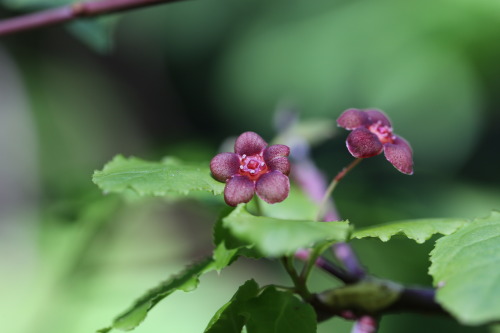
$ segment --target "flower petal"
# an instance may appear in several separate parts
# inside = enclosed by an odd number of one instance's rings
[[[279,171],[272,171],[272,172],[262,175],[256,183],[256,191],[259,197],[268,203],[272,204],[280,202],[286,199],[288,196],[290,188],[290,183],[288,177]]]
[[[388,117],[382,111],[374,109],[370,109],[365,111],[369,118],[369,123],[372,124],[377,122],[380,121],[383,126],[387,126],[390,127],[392,126],[390,121]]]
[[[222,153],[217,155],[211,160],[210,165],[210,169],[215,179],[222,182],[226,182],[226,180],[235,174],[237,174],[239,170],[240,162],[238,155],[234,153]]]
[[[396,136],[394,143],[390,143],[384,144],[384,151],[386,159],[397,169],[401,172],[409,175],[413,174],[413,166],[412,149],[408,142],[404,139],[400,137]]]
[[[286,145],[276,144],[277,145],[272,145],[265,149],[263,154],[264,160],[266,163],[273,159],[277,157],[284,157],[289,156],[290,152],[290,148]]]
[[[281,172],[286,175],[288,175],[290,171],[290,163],[287,157],[290,153],[290,148],[285,145],[281,145],[272,145],[265,149],[263,154],[264,160],[271,171],[277,170]]]
[[[349,151],[354,157],[359,158],[366,158],[378,155],[382,152],[383,148],[382,144],[376,135],[365,128],[359,128],[352,131],[348,136],[346,142],[347,147]]]
[[[244,154],[249,155],[254,155],[259,153],[268,145],[259,135],[254,132],[243,132],[237,139],[235,143],[235,153],[242,155]]]
[[[290,174],[290,163],[287,157],[277,157],[266,163],[268,167],[271,171],[278,171],[286,175]]]
[[[244,203],[249,202],[252,198],[254,194],[255,190],[255,186],[253,181],[246,177],[237,175],[229,179],[226,184],[224,191],[224,199],[227,204],[231,206],[235,206],[240,203]]]
[[[358,109],[348,109],[341,114],[337,120],[337,125],[346,129],[350,130],[364,126],[369,124],[369,118],[368,114]]]

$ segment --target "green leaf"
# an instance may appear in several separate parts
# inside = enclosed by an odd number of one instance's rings
[[[214,268],[219,272],[224,268],[232,264],[239,257],[241,250],[244,245],[232,236],[229,232],[223,225],[223,218],[231,213],[235,209],[231,207],[226,207],[221,213],[217,221],[214,225],[213,236],[215,247],[213,254]]]
[[[142,160],[134,157],[128,158],[118,155],[111,162],[107,163],[102,171],[95,171],[93,177],[93,182],[99,186],[104,192],[124,193],[131,189],[141,196],[166,196],[170,194],[188,194],[193,191],[201,191],[210,192],[214,194],[222,194],[224,189],[224,184],[217,181],[211,177],[208,163],[203,166],[188,165],[172,159],[166,159],[161,162],[151,162]]]
[[[292,294],[288,292],[277,291],[274,287],[268,287],[257,297],[249,301],[246,308],[249,317],[246,324],[248,333],[312,333],[316,332],[317,324],[316,314],[311,305],[302,302]]]
[[[257,259],[262,258],[262,254],[259,253],[251,248],[252,246],[245,243],[233,236],[228,229],[223,226],[223,219],[230,214],[235,209],[231,207],[226,207],[222,212],[214,227],[213,238],[214,236],[214,243],[216,247],[213,253],[214,267],[219,273],[224,268],[230,265],[242,255],[248,257]]]
[[[136,301],[130,308],[115,319],[111,327],[101,329],[100,332],[107,332],[112,328],[124,330],[131,330],[138,326],[145,318],[147,314],[157,303],[177,290],[181,290],[187,292],[191,291],[197,288],[199,281],[199,276],[213,270],[213,260],[208,258],[185,269],[184,271],[162,283],[155,288],[150,290]]]
[[[450,235],[469,223],[467,220],[461,219],[421,219],[417,220],[410,220],[393,222],[369,227],[354,231],[352,235],[352,238],[362,239],[368,237],[376,237],[385,242],[395,235],[403,235],[410,239],[414,240],[419,244],[423,243],[433,235],[439,233],[445,235]]]
[[[437,294],[437,301],[463,324],[478,325],[500,320],[500,212],[493,212],[489,217],[475,220],[470,224],[462,228],[453,234],[442,238],[437,241],[435,247],[431,253],[431,264],[429,272],[433,277],[434,283],[438,287]]]
[[[350,228],[347,222],[318,222],[306,220],[299,220],[281,219],[252,215],[246,210],[245,205],[239,205],[227,217],[223,219],[223,226],[228,229],[232,236],[238,239],[248,246],[252,246],[262,254],[267,257],[276,257],[291,254],[300,248],[310,247],[317,243],[324,242],[336,242],[345,241],[349,236]]]
[[[239,254],[239,248],[231,249],[227,249],[224,242],[217,245],[213,253],[214,267],[219,273],[223,268],[228,266],[238,258]]]
[[[241,286],[229,302],[224,305],[214,316],[210,321],[204,333],[241,333],[247,318],[243,315],[245,305],[247,301],[257,296],[260,288],[254,280],[250,280]]]
[[[301,220],[315,220],[319,206],[315,203],[296,186],[291,186],[289,196],[283,202],[276,204],[269,204],[257,197],[249,203],[251,204],[257,201],[260,208],[261,215],[271,217],[282,219]]]
[[[119,18],[115,15],[109,15],[104,17],[90,18],[83,20],[75,20],[66,26],[68,30],[94,50],[100,53],[107,53],[113,48],[113,34]]]

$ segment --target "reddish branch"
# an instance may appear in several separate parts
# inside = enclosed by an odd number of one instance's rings
[[[101,1],[93,1],[83,2],[37,12],[13,18],[0,21],[0,36],[12,34],[24,31],[67,22],[79,18],[91,17],[133,9],[139,8],[162,3],[176,2],[181,0],[103,0]]]

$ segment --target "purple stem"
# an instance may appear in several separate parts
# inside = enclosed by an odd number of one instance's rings
[[[163,3],[175,2],[181,0],[104,0],[100,1],[92,1],[77,3],[52,9],[45,10],[0,21],[0,36],[8,35],[24,31],[38,28],[67,22],[77,18],[97,16],[105,14],[118,12]]]
[[[357,282],[365,277],[366,273],[352,249],[347,243],[335,243],[332,249],[337,258],[343,263],[353,282]]]
[[[417,310],[423,313],[446,314],[448,313],[436,302],[435,298],[436,290],[429,288],[407,287],[402,292],[400,297],[387,311],[394,311]]]
[[[358,321],[366,316],[370,316],[373,319],[377,318],[386,313],[407,312],[449,316],[451,315],[436,302],[435,297],[436,290],[432,288],[425,288],[405,287],[399,297],[391,306],[376,313],[361,313],[348,307],[346,308],[342,307],[341,304],[334,304],[333,307],[323,303],[315,294],[311,300],[310,303],[315,309],[318,316],[318,321],[321,322],[326,320],[334,316],[339,316],[349,320],[358,320]],[[355,326],[359,324],[360,323],[356,323]]]
[[[344,270],[339,267],[333,263],[322,257],[318,257],[315,262],[315,266],[334,276],[344,283],[349,284],[357,282],[359,279],[350,275]],[[295,257],[298,259],[304,261],[309,261],[310,251],[306,249],[301,249],[295,252]]]

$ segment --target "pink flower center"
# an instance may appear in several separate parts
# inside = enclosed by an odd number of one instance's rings
[[[384,125],[383,126],[381,121],[377,121],[377,122],[373,124],[368,127],[369,131],[375,134],[378,138],[382,144],[389,143],[394,143],[395,137],[392,132],[392,127]]]
[[[268,172],[268,169],[266,164],[264,161],[262,154],[258,154],[249,156],[245,155],[240,156],[240,167],[239,174],[247,177],[254,181],[258,179],[262,175]]]

